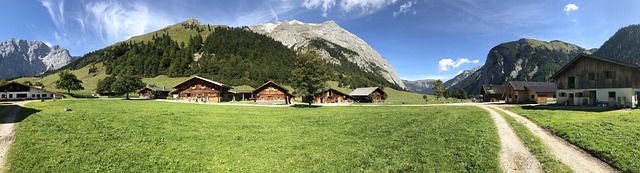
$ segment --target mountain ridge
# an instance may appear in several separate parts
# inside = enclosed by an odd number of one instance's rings
[[[57,45],[51,47],[41,41],[32,41],[13,38],[0,43],[0,70],[1,68],[0,79],[15,78],[15,77],[34,76],[41,75],[48,71],[56,70],[74,61],[77,58],[70,55],[69,51]]]

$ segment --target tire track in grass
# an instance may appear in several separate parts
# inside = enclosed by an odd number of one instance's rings
[[[525,144],[536,157],[540,162],[543,167],[545,172],[554,173],[572,173],[573,171],[570,167],[566,165],[561,162],[549,151],[549,147],[544,145],[541,140],[541,139],[537,137],[525,126],[516,121],[516,119],[510,116],[503,112],[499,111],[500,108],[490,107],[500,113],[502,117],[506,119],[522,140]]]
[[[511,127],[502,116],[493,110],[483,105],[476,105],[479,107],[489,112],[491,117],[494,121],[497,127],[500,140],[501,144],[500,155],[500,164],[502,168],[503,172],[533,172],[538,173],[543,171],[541,164],[523,143]]]
[[[576,172],[585,173],[598,173],[619,172],[609,165],[595,157],[594,157],[578,147],[569,143],[561,138],[554,135],[550,132],[542,128],[526,118],[507,110],[501,108],[499,109],[514,118],[520,123],[525,126],[547,146],[549,146],[550,152],[554,154],[556,158],[571,168]]]

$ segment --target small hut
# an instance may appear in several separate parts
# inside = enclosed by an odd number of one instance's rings
[[[369,87],[365,88],[358,88],[351,92],[349,95],[353,97],[356,101],[361,102],[383,102],[386,98],[386,93],[381,89],[377,87]]]
[[[139,96],[140,98],[149,99],[166,99],[171,91],[172,90],[170,90],[164,86],[162,87],[153,87],[147,86],[138,91]]]

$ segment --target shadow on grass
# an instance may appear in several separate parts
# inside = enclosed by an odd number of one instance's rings
[[[608,107],[588,106],[577,106],[557,105],[538,105],[536,106],[522,106],[522,109],[531,110],[562,110],[573,111],[594,112],[604,112],[623,109],[622,108],[614,107]]]
[[[308,104],[296,104],[290,107],[297,108],[318,108],[322,106],[317,105],[313,105],[309,106]]]
[[[4,112],[3,113],[0,117],[0,124],[4,124],[21,122],[22,121],[31,115],[32,115],[41,111],[40,110],[29,108],[22,107],[17,105],[12,105],[8,106],[4,106],[0,107],[0,112]],[[14,115],[13,112],[17,112]]]

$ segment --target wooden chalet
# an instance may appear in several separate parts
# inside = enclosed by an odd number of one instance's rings
[[[556,83],[538,82],[512,81],[510,81],[506,86],[505,91],[503,95],[506,103],[544,103],[552,101],[555,101],[556,95]]]
[[[253,90],[230,90],[229,92],[231,93],[233,98],[231,99],[234,101],[250,101],[254,99]]]
[[[334,89],[330,88],[330,89],[324,91],[322,95],[313,98],[313,103],[349,103],[354,101],[355,99],[351,96],[343,93]]]
[[[258,87],[254,90],[253,89],[253,94],[255,97],[255,103],[258,104],[291,104],[291,99],[295,97],[291,94],[290,94],[288,90],[272,81],[269,81],[264,84]]]
[[[23,84],[16,82],[10,82],[0,86],[0,100],[20,100],[43,99],[61,99],[65,96],[62,94],[50,91],[40,88]]]
[[[494,102],[503,101],[505,100],[505,96],[504,98],[503,94],[505,90],[505,86],[504,85],[484,84],[483,83],[480,93],[480,97],[482,97],[482,101],[485,102]]]
[[[163,86],[164,87],[151,87],[147,86],[138,91],[139,96],[140,98],[149,99],[166,99],[171,91],[167,88]]]
[[[557,103],[564,105],[587,105],[610,106],[636,107],[638,102],[638,96],[640,96],[640,78],[634,75],[640,74],[640,69],[639,65],[620,62],[588,54],[580,54],[563,67],[552,76],[552,79],[556,80],[558,84],[558,92],[557,90],[558,99]]]
[[[358,88],[351,92],[349,95],[353,97],[356,101],[361,102],[383,102],[386,98],[386,93],[381,89],[377,87],[369,87],[365,88]]]
[[[230,87],[221,83],[212,80],[197,76],[194,76],[174,86],[174,90],[169,94],[173,94],[173,98],[179,100],[195,101],[206,102],[217,102],[230,101],[231,97],[229,93]]]

